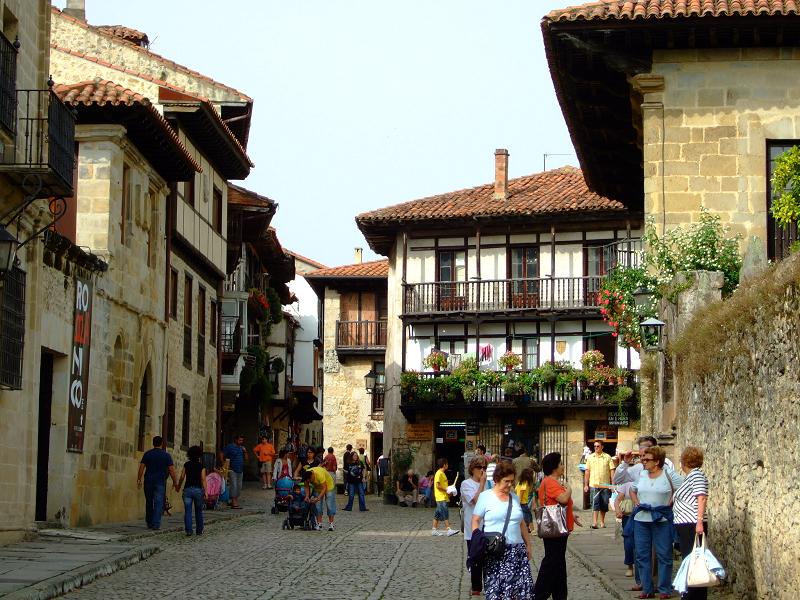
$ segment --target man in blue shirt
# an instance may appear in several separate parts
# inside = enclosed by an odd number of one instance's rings
[[[154,436],[153,441],[153,448],[143,454],[139,467],[137,481],[137,488],[144,488],[146,504],[146,524],[149,529],[159,530],[165,503],[166,485],[167,476],[171,477],[174,485],[177,486],[178,480],[171,455],[162,448],[163,441],[161,436]]]
[[[224,449],[223,454],[225,458],[229,460],[230,472],[229,471],[230,485],[229,495],[230,499],[230,507],[234,509],[240,509],[238,501],[242,489],[244,462],[248,459],[248,454],[244,442],[244,435],[238,434],[233,442],[227,445]]]

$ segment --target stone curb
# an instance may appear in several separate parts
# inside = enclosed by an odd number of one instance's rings
[[[98,578],[109,575],[141,561],[159,551],[159,547],[151,544],[122,552],[100,561],[61,574],[3,596],[4,600],[47,600],[60,596],[89,583]]]
[[[570,554],[587,568],[590,572],[601,584],[608,592],[620,600],[629,600],[630,594],[623,595],[614,583],[598,565],[580,550],[575,549],[572,545],[568,544],[567,548]]]
[[[122,534],[116,541],[127,543],[168,534],[180,533],[184,533],[184,527],[182,523],[171,526],[163,527],[157,531],[151,530],[143,530],[140,532],[129,534]],[[264,511],[258,510],[244,510],[240,511],[231,511],[231,515],[227,513],[216,516],[214,520],[206,522],[206,526],[212,526],[219,523],[246,517],[264,516]]]

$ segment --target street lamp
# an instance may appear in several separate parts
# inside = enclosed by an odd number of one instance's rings
[[[371,394],[375,390],[377,383],[378,375],[372,368],[364,377],[366,391]]]
[[[640,322],[640,331],[642,343],[642,348],[646,350],[652,350],[663,351],[663,331],[665,324],[664,322],[652,317]]]
[[[0,226],[0,277],[11,271],[15,263],[17,250],[19,246],[19,240],[11,234],[2,226]]]
[[[641,286],[632,293],[637,312],[641,314],[644,310],[648,310],[650,309],[654,292],[645,286]]]

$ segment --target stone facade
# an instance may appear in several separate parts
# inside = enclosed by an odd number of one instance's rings
[[[792,596],[800,583],[794,559],[800,554],[800,520],[796,515],[800,494],[794,485],[800,456],[795,440],[800,436],[796,366],[800,358],[800,346],[796,333],[800,325],[800,262],[795,255],[741,289],[724,303],[732,303],[727,311],[721,310],[722,304],[710,302],[710,308],[699,315],[705,326],[724,328],[726,341],[711,348],[699,343],[680,357],[675,374],[677,447],[700,446],[706,452],[704,469],[709,478],[710,540],[715,555],[722,560],[731,576],[736,598],[787,598]],[[698,354],[709,352],[723,358],[710,374],[699,378],[681,369]],[[698,323],[686,320],[684,327],[702,326]]]
[[[800,140],[800,121],[797,117],[800,83],[797,66],[800,53],[792,48],[745,48],[740,49],[655,51],[653,57],[652,73],[635,76],[632,83],[643,98],[642,108],[645,214],[653,219],[658,229],[697,221],[701,206],[722,217],[722,222],[730,225],[733,233],[742,233],[744,241],[755,234],[767,248],[767,143],[771,140]]]

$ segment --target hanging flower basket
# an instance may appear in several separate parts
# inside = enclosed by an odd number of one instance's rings
[[[251,289],[248,299],[248,309],[257,322],[262,322],[268,319],[270,315],[270,305],[265,295],[259,290],[255,289]]]

